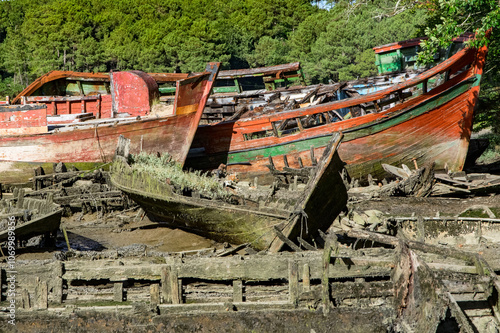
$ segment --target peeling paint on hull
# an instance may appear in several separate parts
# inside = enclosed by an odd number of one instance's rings
[[[479,92],[479,84],[487,48],[478,50],[466,49],[459,52],[449,59],[412,79],[385,90],[372,94],[317,106],[199,127],[192,147],[203,152],[198,154],[191,153],[186,162],[186,166],[205,169],[217,168],[220,163],[227,164],[230,171],[237,172],[249,178],[267,173],[268,156],[273,156],[273,162],[278,169],[285,167],[284,154],[290,167],[298,167],[298,157],[302,158],[303,164],[310,163],[310,150],[313,149],[316,157],[320,155],[331,133],[339,131],[345,134],[339,154],[351,176],[356,178],[371,175],[382,179],[386,174],[380,164],[385,163],[399,166],[402,164],[413,165],[413,159],[420,165],[436,161],[436,167],[457,171],[463,168],[472,129],[473,111]],[[429,91],[395,105],[387,110],[345,120],[323,124],[315,127],[301,129],[290,135],[284,136],[275,133],[261,138],[248,140],[244,134],[261,131],[276,132],[276,126],[287,119],[298,119],[370,102],[378,102],[411,87],[425,82],[436,75],[450,72],[457,74],[453,77]],[[469,64],[473,65],[462,72],[457,72]]]
[[[122,135],[131,140],[130,152],[134,154],[144,151],[151,153],[168,152],[176,161],[183,163],[186,157],[219,67],[219,63],[210,63],[207,67],[207,72],[177,82],[177,91],[175,103],[176,109],[181,111],[173,116],[163,117],[153,117],[140,119],[132,118],[100,121],[89,124],[82,123],[64,127],[46,133],[31,135],[14,135],[0,137],[0,163],[14,164],[21,171],[15,172],[8,170],[0,171],[0,183],[26,182],[33,174],[33,168],[28,167],[42,164],[63,162],[70,164],[79,163],[80,167],[92,166],[111,162],[115,152],[119,136]],[[190,107],[190,112],[182,112],[185,107]],[[149,101],[144,107],[150,109]]]

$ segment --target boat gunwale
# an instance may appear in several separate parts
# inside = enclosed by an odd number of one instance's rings
[[[288,219],[290,215],[289,211],[276,208],[271,208],[274,210],[286,212],[286,214],[275,214],[255,209],[245,209],[229,203],[224,202],[220,200],[216,200],[201,198],[188,197],[171,192],[169,198],[153,192],[140,190],[124,185],[117,181],[116,177],[113,176],[113,172],[111,172],[110,179],[113,185],[125,192],[141,196],[145,198],[156,200],[165,201],[174,204],[185,204],[205,208],[213,208],[220,209],[221,205],[225,208],[237,211],[257,214],[282,219]]]
[[[342,133],[347,134],[372,127],[395,119],[411,112],[423,104],[431,102],[440,98],[460,86],[477,81],[476,77],[472,76],[468,78],[460,80],[456,84],[452,84],[448,87],[437,94],[429,96],[425,99],[419,102],[418,105],[403,105],[403,107],[398,110],[391,110],[391,109],[378,113],[380,116],[368,122],[344,129],[341,129]],[[253,147],[235,150],[230,150],[227,154],[229,155],[253,151],[261,149],[265,149],[282,146],[306,140],[332,136],[330,132],[321,134],[305,135],[308,133],[310,134],[318,131],[318,127],[304,129],[299,133],[290,135],[284,138],[289,138],[293,135],[299,135],[302,137],[291,140],[282,140],[279,142],[265,145],[265,147]],[[345,136],[342,142],[347,142],[358,138],[360,137],[353,137]],[[232,163],[227,163],[227,165],[240,165],[247,162],[234,162]],[[264,137],[256,139],[250,141],[254,142],[258,142],[258,140],[269,139],[269,137]],[[225,155],[227,152],[217,152],[210,155]],[[363,135],[362,137],[374,134],[375,132]],[[463,94],[472,88],[470,87],[464,92],[460,94]],[[393,111],[389,114],[383,114],[390,111]],[[275,139],[281,139],[281,137],[275,137]],[[339,122],[329,124],[339,124]],[[431,112],[431,110],[425,112]]]
[[[272,114],[265,114],[257,116],[213,123],[199,126],[213,126],[225,123],[234,123],[234,127],[248,127],[250,122],[257,122],[260,120],[268,122],[278,121],[284,118],[291,118],[345,108],[356,106],[360,104],[379,100],[387,97],[394,93],[410,88],[419,84],[436,75],[442,74],[461,61],[464,57],[469,56],[479,51],[473,48],[464,48],[449,58],[439,64],[409,80],[370,94],[352,97],[336,101],[280,112]],[[445,84],[454,79],[459,75],[466,73],[467,78],[476,75],[474,65],[475,57],[469,62],[463,66],[472,65],[470,68],[447,81],[442,84]],[[393,108],[377,113],[378,114],[386,113]],[[374,115],[371,113],[363,116],[351,118],[356,119],[369,115]],[[409,103],[413,99],[410,99],[404,102]]]

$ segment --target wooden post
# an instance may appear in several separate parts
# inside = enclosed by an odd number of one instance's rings
[[[243,284],[242,280],[233,280],[233,302],[235,303],[239,302],[243,302]]]
[[[116,302],[123,302],[124,291],[123,286],[123,282],[116,282],[114,283],[113,294],[113,300]]]
[[[178,279],[178,275],[174,267],[168,266],[162,271],[162,291],[165,303],[178,304],[182,304],[182,280]]]
[[[159,304],[160,304],[160,294],[159,285],[157,284],[154,284],[150,285],[150,299],[151,305],[156,306]]]
[[[71,250],[69,241],[65,227],[62,227],[63,234],[66,241],[67,247],[69,252]]]
[[[56,262],[55,265],[53,273],[52,288],[53,292],[52,295],[52,299],[55,303],[60,304],[62,304],[63,298],[63,277],[62,279],[64,269],[63,264],[62,262]]]
[[[167,284],[168,278],[168,272],[167,267],[164,267],[161,271],[161,289],[162,299],[162,303],[171,303],[171,299],[169,287],[168,282]]]
[[[172,299],[172,304],[181,304],[182,302],[182,297],[181,293],[182,289],[182,280],[178,279],[178,275],[176,271],[175,270],[171,270],[169,277],[169,282],[172,294],[171,293]]]
[[[329,267],[331,255],[331,244],[329,238],[326,242],[323,254],[322,263],[323,264],[322,271],[322,283],[321,281],[322,289],[321,287],[322,293],[322,301],[324,308],[323,310],[325,314],[329,312],[330,308],[330,301],[329,278]]]
[[[338,253],[338,244],[336,240],[331,236],[327,236],[326,239],[323,256],[322,289],[322,301],[324,306],[323,310],[325,314],[329,313],[330,309],[330,295],[329,274],[329,267],[331,258],[332,250],[333,249],[336,256]]]
[[[30,309],[31,307],[29,295],[28,291],[26,289],[22,289],[21,294],[21,307],[24,309]]]
[[[24,196],[25,192],[23,188],[20,188],[17,194],[17,199],[16,208],[21,209],[23,208],[24,198]]]
[[[40,277],[37,277],[36,280],[35,292],[36,300],[36,307],[39,309],[47,309],[48,307],[48,289],[47,282],[45,281],[40,281]]]
[[[298,304],[299,296],[299,286],[298,269],[298,265],[296,261],[291,260],[290,262],[289,260],[289,302],[295,306],[299,305]]]
[[[305,263],[303,267],[303,274],[302,278],[303,290],[306,291],[310,291],[310,268],[308,263]]]

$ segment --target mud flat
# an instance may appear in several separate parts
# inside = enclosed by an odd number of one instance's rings
[[[132,204],[117,210],[104,209],[100,206],[82,205],[68,216],[63,217],[61,225],[67,235],[67,242],[62,232],[58,233],[55,246],[48,247],[28,245],[18,249],[16,265],[16,332],[218,332],[223,331],[246,332],[329,332],[336,330],[351,332],[498,332],[500,313],[499,297],[500,245],[500,199],[494,192],[485,196],[445,197],[392,197],[351,200],[344,214],[335,220],[327,233],[321,233],[313,244],[304,244],[299,251],[271,254],[232,244],[223,244],[177,229],[170,229],[149,221],[142,210]],[[1,295],[0,302],[0,331],[8,327],[7,272],[9,263],[4,259],[0,264]]]

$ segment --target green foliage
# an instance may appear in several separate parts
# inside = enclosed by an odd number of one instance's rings
[[[488,46],[488,53],[481,83],[481,89],[475,117],[475,131],[491,127],[493,134],[493,142],[491,146],[498,147],[500,131],[500,103],[500,83],[498,79],[500,75],[500,7],[497,0],[430,0],[420,6],[427,10],[428,16],[426,22],[419,28],[421,32],[430,38],[423,44],[424,50],[419,56],[419,62],[424,63],[431,62],[432,55],[439,48],[446,48],[454,38],[465,32],[476,32],[476,38],[469,42],[470,46],[475,47]]]
[[[214,199],[226,199],[230,197],[230,193],[224,189],[223,185],[216,178],[207,176],[199,171],[188,172],[182,170],[182,166],[171,158],[169,154],[164,154],[160,157],[142,152],[137,155],[131,155],[131,163],[133,170],[140,172],[145,172],[153,176],[158,180],[162,182],[168,182],[182,191],[199,191],[203,196]]]
[[[446,48],[451,42],[453,38],[458,36],[465,32],[475,32],[477,37],[468,43],[474,47],[479,47],[491,43],[490,48],[495,54],[498,47],[496,42],[486,36],[487,31],[500,28],[500,7],[497,0],[450,0],[446,1],[440,0],[431,0],[419,5],[427,10],[428,16],[426,23],[419,28],[424,34],[430,38],[423,44],[424,50],[419,56],[419,60],[424,63],[428,62],[432,62],[432,55],[438,48]],[[492,31],[494,34],[499,32]]]
[[[258,67],[267,66],[285,63],[287,62],[287,57],[289,50],[288,44],[286,40],[282,39],[278,39],[272,38],[268,36],[263,36],[256,44],[254,53],[247,57],[248,62],[251,67]]]
[[[25,87],[20,83],[16,83],[12,77],[8,77],[0,81],[0,91],[4,92],[6,97],[7,96],[14,96]]]
[[[339,1],[327,14],[317,15],[317,20],[305,20],[291,36],[292,54],[299,55],[307,77],[312,83],[325,82],[329,80],[340,81],[350,80],[376,74],[375,58],[370,56],[373,47],[391,42],[408,39],[415,36],[416,30],[415,26],[423,22],[425,16],[423,11],[407,12],[391,17],[381,16],[381,8],[389,8],[396,3],[389,0],[374,0],[360,5],[352,9],[350,3]],[[307,40],[309,41],[309,48],[303,47]],[[303,49],[295,49],[299,46]]]

